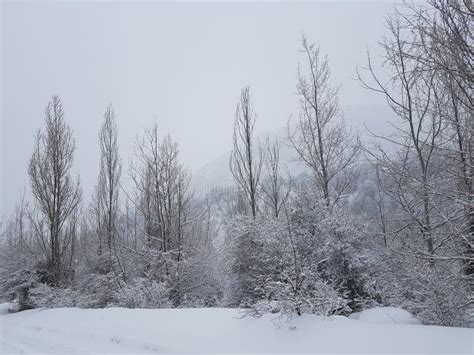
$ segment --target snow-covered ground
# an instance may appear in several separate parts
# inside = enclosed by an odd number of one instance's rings
[[[61,308],[55,309],[39,309],[7,314],[5,304],[0,309],[0,353],[95,353],[176,353],[227,353],[232,352],[259,353],[296,353],[301,352],[324,353],[444,353],[453,354],[458,353],[473,354],[473,329],[450,328],[401,323],[410,322],[410,315],[396,310],[379,309],[359,314],[360,320],[341,317],[320,317],[308,315],[293,318],[290,323],[283,321],[279,323],[275,315],[268,315],[258,319],[247,317],[243,319],[236,309],[124,309],[120,308],[92,309]],[[391,323],[380,314],[389,311]]]
[[[364,310],[363,312],[354,313],[349,316],[349,318],[359,320],[363,322],[375,323],[380,324],[384,323],[393,324],[421,324],[421,322],[411,314],[405,310],[393,307],[385,307],[381,308],[376,308]]]

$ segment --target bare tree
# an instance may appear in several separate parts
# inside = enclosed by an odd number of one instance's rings
[[[94,212],[96,219],[96,231],[99,242],[99,255],[104,254],[107,260],[102,266],[106,268],[107,273],[112,266],[112,260],[115,252],[117,233],[117,222],[119,211],[119,203],[118,205],[121,170],[121,164],[118,149],[117,135],[118,131],[115,119],[115,114],[112,105],[109,105],[104,115],[104,119],[99,134],[100,156],[100,170],[94,198]]]
[[[265,143],[265,171],[266,175],[262,180],[261,188],[262,192],[262,199],[272,212],[273,216],[278,219],[282,209],[288,199],[291,189],[291,176],[285,179],[282,173],[282,168],[280,160],[281,141],[277,139],[272,140],[267,136]]]
[[[456,220],[462,223],[451,223],[458,245],[459,255],[462,259],[464,277],[467,281],[471,296],[474,292],[474,145],[474,97],[473,93],[474,71],[474,50],[473,35],[474,7],[471,1],[430,0],[430,8],[411,6],[409,15],[403,17],[420,35],[419,47],[426,55],[419,58],[425,66],[437,71],[439,80],[444,90],[445,100],[439,111],[448,128],[447,138],[448,142],[443,148],[443,152],[447,161],[453,162],[447,165],[446,173],[456,182],[443,190],[442,194],[452,201],[451,205],[464,217]],[[470,302],[470,325],[474,324],[474,302],[471,297]]]
[[[257,223],[257,216],[259,209],[260,176],[263,164],[262,149],[255,146],[254,129],[256,118],[251,101],[250,88],[247,86],[242,89],[239,103],[237,105],[234,122],[233,147],[229,163],[231,172],[237,187],[235,197],[232,201],[231,209],[235,213],[228,226],[227,256],[230,276],[227,281],[230,284],[226,287],[227,297],[233,305],[245,304],[256,300],[260,291],[256,290],[256,270],[254,266],[261,254],[262,245],[255,227]]]
[[[156,123],[152,129],[146,130],[144,140],[137,143],[137,152],[138,164],[132,166],[132,177],[138,192],[138,201],[135,203],[144,219],[144,228],[146,252],[144,256],[145,260],[145,273],[149,276],[168,283],[170,290],[170,296],[175,306],[180,304],[182,295],[181,284],[181,264],[183,260],[184,227],[187,222],[189,175],[179,162],[178,157],[179,150],[177,144],[168,135],[160,141]]]
[[[451,321],[466,310],[473,287],[472,276],[466,277],[472,264],[472,241],[470,227],[470,200],[472,196],[471,174],[472,128],[472,58],[472,10],[466,2],[441,0],[432,0],[431,6],[410,4],[402,9],[396,8],[395,13],[386,20],[390,35],[381,42],[384,53],[384,67],[387,80],[375,72],[372,60],[369,55],[367,71],[370,80],[358,74],[363,87],[382,94],[401,124],[395,126],[392,135],[375,136],[386,145],[379,144],[369,154],[377,161],[383,181],[383,190],[398,204],[403,214],[396,217],[399,223],[394,223],[395,216],[390,216],[390,224],[395,227],[402,244],[397,246],[397,251],[406,254],[406,260],[433,280],[430,285],[436,298],[431,300],[436,307],[442,308],[448,297],[457,305],[450,308]],[[451,289],[456,289],[456,298],[446,292]],[[410,282],[410,287],[416,286],[416,280]],[[395,150],[387,150],[387,143]]]
[[[81,200],[82,193],[78,181],[74,182],[70,174],[75,149],[75,145],[71,130],[65,121],[63,107],[59,96],[53,96],[45,110],[45,120],[46,128],[45,132],[38,131],[33,154],[30,160],[29,169],[32,190],[38,210],[46,224],[46,231],[37,229],[37,236],[41,239],[41,243],[47,248],[46,261],[47,281],[53,285],[58,285],[61,280],[66,277],[68,272],[65,268],[65,256],[71,252],[73,234],[66,233],[67,226],[74,214]]]
[[[10,296],[14,294],[18,297],[18,311],[31,308],[29,293],[30,289],[37,283],[38,279],[35,268],[37,260],[37,250],[31,237],[31,229],[28,223],[28,204],[25,199],[25,195],[23,192],[20,202],[16,207],[11,218],[7,222],[4,229],[0,224],[0,257],[3,259],[0,267],[0,291]]]
[[[406,211],[420,228],[428,253],[433,254],[435,249],[433,238],[433,231],[438,227],[433,220],[433,210],[431,190],[436,178],[434,167],[436,152],[441,143],[442,131],[442,121],[437,109],[440,102],[437,98],[439,90],[435,81],[435,72],[423,65],[419,58],[424,56],[417,46],[412,45],[418,40],[408,30],[399,15],[395,15],[387,19],[387,24],[391,37],[383,39],[382,46],[385,52],[385,63],[389,69],[389,81],[385,83],[376,75],[369,55],[368,70],[374,84],[370,84],[358,74],[363,87],[384,95],[391,109],[402,122],[401,128],[397,128],[396,136],[381,138],[396,145],[399,150],[399,158],[391,158],[387,152],[379,146],[379,156],[372,154],[379,162],[380,166],[390,171],[390,175],[396,179],[394,197]],[[416,161],[416,167],[412,166],[412,161]]]
[[[288,123],[288,134],[289,140],[299,157],[312,171],[325,203],[328,207],[340,200],[350,187],[351,179],[345,172],[355,163],[360,151],[360,142],[357,136],[353,136],[347,130],[344,123],[338,97],[339,87],[332,85],[330,81],[330,71],[327,56],[322,56],[318,48],[311,44],[303,37],[301,51],[304,55],[307,68],[305,73],[299,65],[297,91],[300,100],[300,110],[299,117],[294,128]]]
[[[263,162],[261,154],[255,146],[255,142],[253,136],[256,117],[252,107],[250,92],[249,86],[242,88],[240,100],[237,106],[235,117],[233,141],[233,149],[230,160],[230,170],[239,189],[244,194],[249,205],[252,217],[256,217],[258,210],[258,189],[260,181],[260,175]]]

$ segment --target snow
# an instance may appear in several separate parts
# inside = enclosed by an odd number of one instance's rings
[[[9,310],[10,304],[8,303],[1,303],[0,306],[0,316],[4,314],[7,314],[8,312],[8,308]]]
[[[235,352],[258,353],[298,353],[302,352],[323,353],[453,353],[473,354],[473,329],[454,328],[394,323],[375,324],[344,317],[321,317],[310,315],[296,316],[288,323],[282,319],[280,323],[275,315],[266,315],[258,319],[245,317],[236,309],[130,309],[116,308],[94,309],[63,308],[30,310],[17,313],[5,313],[8,305],[0,305],[0,353],[78,353],[103,352],[138,353],[224,353]],[[404,314],[390,310],[390,315]]]
[[[376,308],[368,309],[361,312],[351,314],[349,318],[354,319],[361,321],[370,323],[385,324],[421,324],[421,322],[417,319],[409,312],[399,308],[391,307],[378,307]]]

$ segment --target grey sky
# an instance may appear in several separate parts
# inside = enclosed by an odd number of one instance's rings
[[[62,97],[67,120],[73,129],[76,140],[75,171],[79,173],[87,202],[98,174],[98,156],[97,133],[106,106],[110,101],[115,107],[119,129],[120,148],[126,175],[136,136],[156,120],[162,133],[169,133],[180,144],[182,161],[193,171],[230,149],[235,106],[242,86],[250,84],[258,117],[257,132],[282,128],[291,113],[297,112],[295,88],[300,39],[303,32],[329,56],[334,81],[343,83],[341,98],[348,124],[359,127],[363,121],[372,128],[387,120],[383,98],[366,93],[354,79],[356,64],[364,65],[366,45],[374,49],[384,30],[384,16],[393,9],[390,2],[340,2],[306,3],[128,3],[123,2],[79,3],[2,3],[1,32],[1,100],[2,139],[1,152],[1,199],[3,212],[10,211],[28,182],[26,173],[35,131],[43,125],[43,111],[51,96],[57,93]]]

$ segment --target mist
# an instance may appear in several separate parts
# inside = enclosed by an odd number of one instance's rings
[[[385,17],[394,8],[391,2],[337,2],[304,3],[103,3],[80,2],[66,3],[17,3],[9,2],[2,4],[1,116],[2,128],[1,199],[3,213],[10,212],[24,190],[28,191],[27,164],[32,152],[34,133],[44,125],[44,108],[53,94],[60,95],[64,104],[66,119],[73,129],[77,147],[73,169],[79,174],[86,203],[96,183],[99,160],[97,134],[106,107],[110,102],[114,105],[119,132],[119,147],[124,166],[124,185],[127,181],[128,168],[137,136],[156,121],[162,135],[169,134],[178,142],[183,163],[193,172],[230,151],[235,110],[241,87],[250,85],[258,119],[256,127],[257,134],[284,129],[289,117],[297,113],[296,83],[301,35],[305,35],[328,55],[333,82],[342,84],[340,96],[347,124],[365,134],[364,126],[382,128],[390,115],[382,98],[364,91],[355,79],[356,65],[365,65],[367,48],[377,57],[377,43],[384,31]]]

